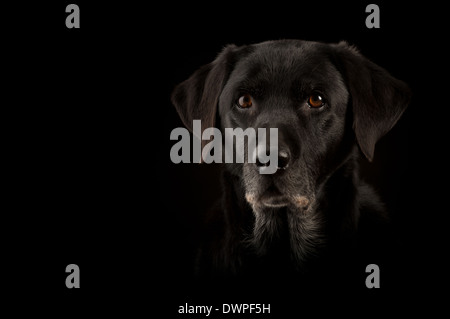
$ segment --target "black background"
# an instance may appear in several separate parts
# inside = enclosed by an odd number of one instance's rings
[[[374,163],[362,162],[362,177],[375,186],[392,213],[393,221],[406,244],[402,256],[405,287],[388,293],[381,288],[365,299],[365,309],[409,313],[435,310],[442,303],[435,293],[445,277],[446,270],[443,260],[447,252],[442,245],[445,208],[439,199],[446,199],[445,171],[446,147],[446,92],[440,84],[444,78],[445,34],[438,13],[442,8],[426,3],[375,1],[381,12],[381,29],[367,29],[365,7],[372,1],[336,2],[256,2],[242,3],[220,2],[203,5],[191,3],[144,4],[136,2],[98,2],[76,1],[80,8],[81,29],[66,29],[65,24],[67,0],[53,3],[25,3],[3,10],[5,42],[6,108],[5,157],[10,161],[4,166],[7,174],[5,240],[5,281],[12,280],[11,300],[20,302],[15,311],[42,311],[55,317],[120,314],[129,317],[159,313],[162,318],[176,316],[179,305],[192,301],[189,272],[190,254],[198,232],[198,223],[220,194],[218,169],[215,165],[175,164],[170,163],[169,151],[174,142],[169,140],[170,130],[183,125],[169,99],[172,89],[203,64],[210,62],[227,43],[240,45],[285,38],[332,42],[344,40],[357,46],[364,55],[410,86],[414,95],[411,105],[396,126],[377,144]],[[81,268],[80,289],[67,289],[65,267],[73,262]],[[357,305],[341,296],[335,298],[344,306],[333,311],[357,315],[361,313]],[[230,302],[210,296],[207,300],[194,300],[198,304]],[[301,315],[301,310],[290,301],[287,309]],[[272,316],[282,311],[275,307]]]

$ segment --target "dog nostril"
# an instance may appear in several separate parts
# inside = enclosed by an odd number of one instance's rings
[[[270,161],[269,161],[266,163],[262,163],[259,159],[259,157],[257,158],[256,159],[255,165],[258,167],[268,167],[270,165]]]
[[[290,162],[290,156],[289,152],[284,150],[280,150],[278,154],[278,162],[277,169],[286,169],[288,166]],[[259,156],[256,160],[255,165],[258,167],[269,167],[270,165],[270,161],[263,163],[259,160]]]
[[[285,169],[288,167],[290,160],[290,153],[284,150],[280,150],[278,154],[278,169]]]

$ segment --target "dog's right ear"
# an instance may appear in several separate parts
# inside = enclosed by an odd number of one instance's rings
[[[203,66],[191,75],[188,79],[176,86],[171,96],[171,100],[175,107],[185,126],[192,132],[193,130],[193,120],[202,120],[202,132],[205,128],[214,127],[219,96],[232,70],[234,64],[236,49],[236,45],[227,45],[213,62]]]

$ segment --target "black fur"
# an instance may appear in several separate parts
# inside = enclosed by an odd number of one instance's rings
[[[215,126],[221,129],[228,127],[276,127],[279,131],[279,147],[290,154],[289,167],[272,175],[260,175],[252,163],[236,164],[224,164],[223,199],[212,213],[197,261],[199,274],[259,276],[264,273],[290,274],[294,273],[307,274],[352,261],[355,252],[373,251],[378,246],[389,245],[386,224],[387,218],[383,206],[375,193],[359,179],[358,161],[362,154],[369,160],[373,160],[375,143],[393,127],[408,105],[410,93],[406,85],[393,77],[386,71],[365,58],[354,48],[345,43],[329,44],[296,40],[280,40],[239,47],[232,45],[226,47],[213,62],[199,69],[188,79],[176,87],[172,96],[172,101],[185,124],[191,129],[193,119],[201,119],[203,128]],[[245,92],[252,96],[255,105],[248,109],[239,109],[234,102]],[[325,105],[319,109],[308,107],[307,97],[316,92],[325,98]],[[280,206],[273,199],[282,196],[284,202]]]

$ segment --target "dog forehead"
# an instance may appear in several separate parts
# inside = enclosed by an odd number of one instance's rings
[[[288,41],[281,40],[277,41],[265,42],[253,45],[251,53],[237,61],[230,78],[237,82],[244,81],[270,81],[288,80],[293,77],[297,78],[301,76],[314,80],[314,78],[320,79],[323,76],[329,76],[330,72],[334,73],[334,69],[324,49],[324,44],[314,42],[302,41]]]

